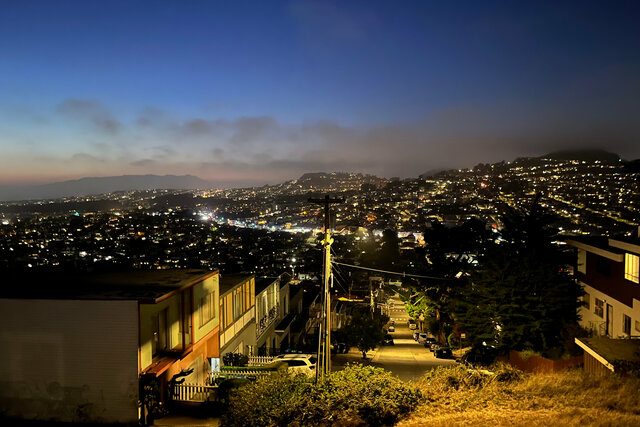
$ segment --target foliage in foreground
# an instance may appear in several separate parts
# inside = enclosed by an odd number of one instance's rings
[[[235,426],[366,426],[394,425],[402,416],[411,412],[421,402],[421,393],[417,388],[394,377],[384,369],[358,365],[348,365],[344,370],[331,373],[324,382],[314,384],[313,380],[303,375],[292,376],[282,371],[232,392],[229,409],[223,420],[224,425]]]
[[[439,368],[429,372],[421,381],[419,386],[424,396],[424,401],[409,418],[405,419],[398,425],[404,427],[422,426],[427,422],[434,425],[475,425],[479,426],[512,425],[542,426],[557,425],[572,426],[595,425],[640,425],[640,379],[613,377],[597,378],[580,371],[571,371],[549,374],[524,374],[506,365],[498,365],[493,371],[493,375],[459,366]]]

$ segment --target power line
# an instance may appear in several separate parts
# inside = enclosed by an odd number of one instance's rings
[[[399,275],[399,276],[416,278],[420,278],[437,280],[456,281],[456,279],[441,277],[430,276],[410,274],[398,272],[377,269],[365,267],[333,261],[332,262],[333,264],[337,264],[350,267],[355,268],[372,271],[389,274]]]

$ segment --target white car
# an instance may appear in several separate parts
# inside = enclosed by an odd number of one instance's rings
[[[270,364],[274,364],[285,363],[288,367],[288,371],[295,374],[302,373],[308,376],[314,376],[315,372],[317,359],[315,355],[309,354],[286,354],[277,356],[276,356]]]

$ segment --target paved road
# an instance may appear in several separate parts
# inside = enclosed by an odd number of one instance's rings
[[[396,331],[390,334],[394,337],[395,346],[382,346],[378,348],[372,361],[374,365],[379,366],[391,371],[394,375],[404,380],[409,381],[416,380],[423,376],[425,372],[438,366],[455,364],[454,360],[438,359],[427,349],[421,344],[413,340],[413,331],[410,330],[407,324],[408,317],[403,308],[397,308],[390,311],[390,317],[395,320],[396,327]]]
[[[429,370],[441,365],[453,365],[456,361],[444,359],[436,359],[433,354],[422,345],[413,340],[412,333],[407,324],[408,316],[403,307],[391,310],[390,317],[395,320],[396,331],[390,334],[394,337],[395,346],[380,346],[375,350],[368,353],[369,359],[363,363],[378,366],[390,371],[396,376],[405,381],[414,381],[419,379]],[[347,355],[335,355],[332,360],[332,370],[339,370],[347,363],[362,363],[361,354],[356,349],[352,349]],[[400,300],[395,298],[396,302]]]

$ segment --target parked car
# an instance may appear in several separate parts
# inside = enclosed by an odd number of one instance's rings
[[[418,340],[417,338],[418,343],[423,344],[426,340],[428,336],[426,333],[419,332],[421,333],[418,333]]]
[[[287,354],[276,356],[270,365],[284,364],[288,367],[288,371],[295,374],[302,373],[309,376],[314,376],[316,367],[317,359],[315,355],[309,354]]]
[[[383,345],[394,345],[393,337],[389,334],[386,334],[383,340]]]
[[[336,343],[331,345],[331,349],[332,353],[337,354],[341,354],[348,353],[348,348],[346,344],[341,342],[340,343]]]
[[[418,341],[419,332],[418,331],[414,331],[413,334],[413,339],[416,341]]]
[[[428,344],[425,343],[425,347],[429,349],[432,353],[433,352],[439,347],[439,344],[436,342],[432,342]]]
[[[390,325],[388,328],[388,332],[395,332],[395,327],[394,325]]]
[[[464,354],[460,360],[463,363],[470,365],[474,365],[487,366],[492,364],[496,359],[498,355],[498,351],[495,347],[489,346],[473,346],[468,352]]]
[[[414,319],[410,318],[409,318],[408,322],[408,326],[410,330],[414,330],[417,329],[417,326]]]
[[[434,356],[437,358],[449,359],[453,359],[453,356],[452,351],[450,347],[443,346],[439,346],[434,352]]]
[[[431,345],[437,344],[437,342],[435,338],[433,337],[428,337],[424,340],[423,344],[425,347],[426,348],[430,349]]]

